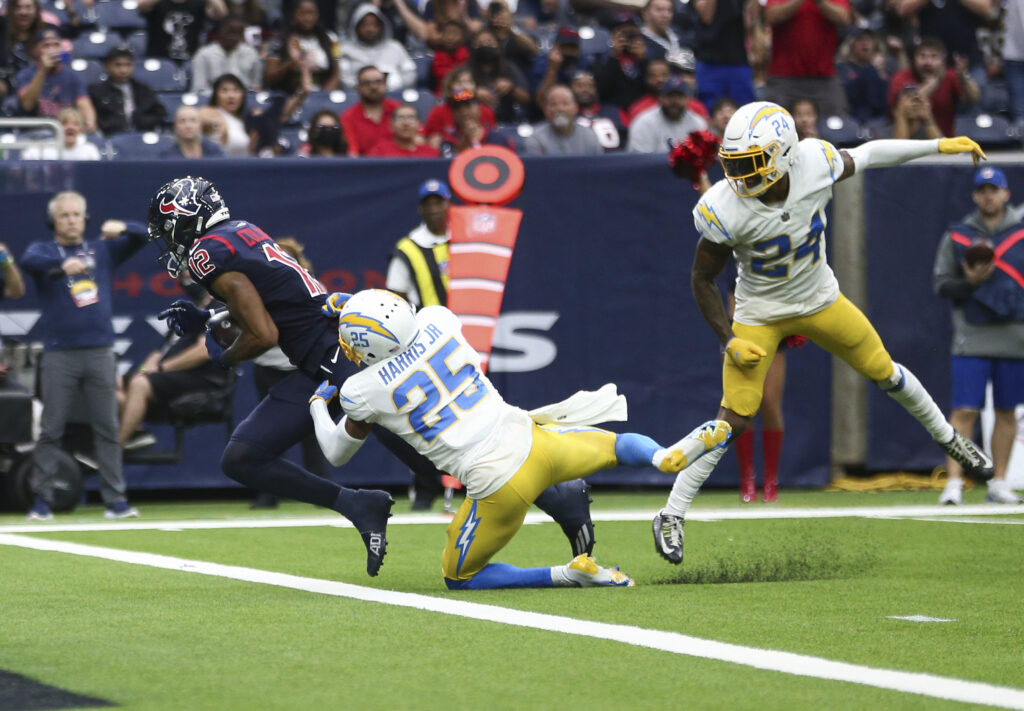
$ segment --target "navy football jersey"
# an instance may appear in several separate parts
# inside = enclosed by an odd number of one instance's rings
[[[212,284],[221,273],[240,272],[250,280],[259,294],[279,333],[278,345],[293,364],[299,366],[317,345],[327,341],[336,343],[336,321],[323,317],[320,307],[326,300],[326,288],[256,225],[242,220],[232,220],[217,225],[194,243],[189,253],[188,268],[193,277],[217,298],[224,299],[213,291]],[[326,338],[329,331],[335,334]]]

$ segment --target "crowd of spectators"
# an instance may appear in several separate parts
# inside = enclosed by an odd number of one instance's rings
[[[96,157],[83,143],[105,148],[105,140],[123,133],[157,131],[175,136],[172,149],[162,142],[153,151],[189,157],[274,155],[420,157],[452,154],[476,144],[499,144],[527,153],[588,154],[613,151],[665,152],[681,132],[719,125],[714,113],[760,97],[815,116],[817,134],[854,127],[834,137],[839,143],[879,136],[936,137],[963,131],[957,120],[984,115],[976,126],[1001,128],[1004,143],[1024,133],[1024,24],[1019,1],[984,0],[648,0],[642,7],[608,0],[325,0],[137,0],[15,0],[7,0],[0,15],[0,94],[4,115],[57,118],[66,128],[64,157],[84,160]],[[150,65],[171,68],[179,85],[173,91],[146,83]],[[105,53],[89,54],[98,34]],[[26,157],[50,157],[56,147]],[[332,126],[323,111],[332,111],[338,121]]]

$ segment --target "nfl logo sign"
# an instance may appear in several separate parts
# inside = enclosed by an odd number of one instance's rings
[[[473,215],[472,231],[479,234],[485,234],[494,233],[496,226],[495,215],[484,213]]]

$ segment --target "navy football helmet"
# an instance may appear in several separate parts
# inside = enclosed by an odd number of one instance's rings
[[[187,260],[189,252],[196,239],[218,223],[230,219],[230,212],[215,186],[209,181],[201,177],[187,176],[167,183],[158,190],[151,202],[148,215],[148,227],[149,241],[161,243],[162,251],[157,260],[163,262],[169,274],[176,278]]]

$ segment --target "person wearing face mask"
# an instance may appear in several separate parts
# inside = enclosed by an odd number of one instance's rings
[[[602,155],[604,151],[594,132],[581,125],[577,124],[578,106],[571,90],[567,86],[557,85],[548,90],[543,109],[547,121],[536,126],[533,133],[525,139],[525,153],[535,155]]]
[[[140,449],[155,444],[156,440],[152,434],[139,428],[144,419],[169,414],[168,403],[181,395],[223,389],[229,372],[211,361],[205,347],[205,334],[178,336],[169,330],[161,347],[151,352],[134,372],[126,374],[118,390],[118,403],[121,414],[118,435],[122,448],[126,451]],[[202,286],[193,282],[186,272],[178,279],[188,299],[199,308],[208,309],[218,306]]]
[[[534,96],[539,105],[543,105],[543,99],[549,89],[556,84],[568,85],[576,72],[590,67],[591,61],[590,57],[581,55],[579,33],[573,28],[564,25],[556,33],[553,47],[549,53],[539,55],[535,62],[532,79]]]
[[[306,157],[344,157],[348,155],[349,149],[345,134],[335,114],[330,109],[325,109],[316,113],[311,120],[308,132],[308,143],[299,148],[299,155]]]
[[[84,396],[80,400],[93,430],[94,453],[98,466],[107,519],[138,516],[138,512],[127,504],[118,435],[113,317],[113,271],[147,243],[146,226],[109,219],[103,223],[100,237],[85,239],[87,214],[86,200],[79,192],[63,191],[52,197],[46,208],[55,238],[31,243],[20,261],[24,273],[34,281],[40,302],[44,349],[39,369],[43,407],[41,433],[33,454],[35,469],[30,486],[36,498],[28,520],[52,520],[53,478],[59,469],[61,444],[67,420],[80,390]]]
[[[477,33],[471,42],[469,66],[476,84],[478,97],[482,103],[493,108],[498,123],[515,123],[525,118],[525,110],[532,103],[526,80],[520,71],[501,54],[497,38],[489,30],[485,29]]]

